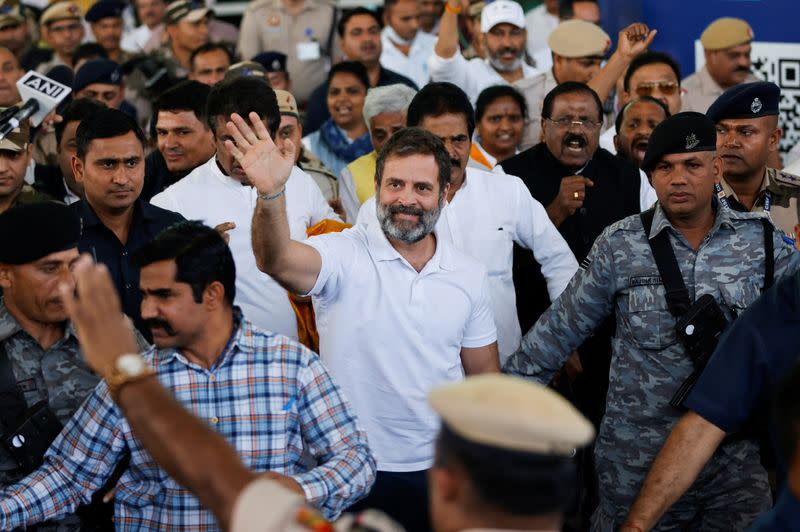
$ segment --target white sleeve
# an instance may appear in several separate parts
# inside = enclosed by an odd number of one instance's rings
[[[361,205],[359,201],[355,190],[355,186],[352,175],[349,169],[346,167],[341,171],[339,179],[339,193],[342,204],[346,214],[348,223],[354,224],[358,216]]]
[[[515,241],[523,247],[531,250],[536,260],[541,266],[542,273],[547,283],[548,293],[551,300],[555,300],[566,287],[578,269],[578,264],[567,243],[549,218],[543,205],[531,195],[524,183],[517,176],[510,176],[514,181],[517,200],[515,218],[517,222],[515,230]]]
[[[640,210],[643,211],[647,210],[655,204],[658,199],[655,190],[651,185],[649,179],[643,170],[639,170],[641,182],[640,187]]]
[[[348,268],[350,261],[357,253],[355,242],[347,233],[353,229],[348,229],[342,232],[330,233],[310,237],[303,242],[317,250],[321,258],[321,268],[314,286],[308,293],[303,295],[317,297],[323,299],[330,299],[336,296],[341,288],[342,282]]]
[[[473,303],[472,311],[468,322],[466,323],[462,340],[462,347],[469,348],[477,348],[489,345],[497,340],[497,331],[494,318],[488,275],[484,267],[481,265],[481,276],[480,281],[481,285],[476,292],[477,297]]]
[[[376,200],[375,196],[373,195],[362,204],[359,210],[355,225],[370,225],[378,223],[377,219],[376,206],[375,202]]]
[[[438,56],[435,51],[429,57],[428,62],[430,78],[432,82],[450,82],[461,88],[467,95],[471,101],[478,97],[474,88],[476,81],[470,78],[469,71],[468,62],[458,50],[453,57],[446,59]]]

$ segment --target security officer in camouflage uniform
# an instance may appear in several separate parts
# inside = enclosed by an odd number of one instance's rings
[[[568,287],[525,336],[520,350],[509,358],[503,370],[548,383],[576,347],[582,343],[606,317],[616,310],[616,334],[612,341],[613,354],[605,417],[601,424],[595,450],[599,487],[599,505],[592,519],[593,530],[616,531],[623,522],[653,460],[682,411],[669,405],[674,394],[694,371],[693,361],[676,333],[676,319],[668,309],[665,288],[650,245],[666,237],[691,301],[710,294],[728,322],[758,297],[766,281],[765,234],[772,225],[762,223],[763,215],[738,212],[721,207],[714,194],[714,181],[722,172],[722,161],[715,154],[716,134],[713,122],[700,113],[679,113],[659,124],[651,135],[643,165],[658,195],[650,232],[646,234],[641,216],[631,216],[606,228]],[[663,528],[711,530],[741,530],[761,512],[770,506],[769,483],[758,459],[758,445],[744,438],[726,443],[705,468],[697,482],[658,524]],[[772,234],[775,278],[797,271],[800,258],[776,230]]]
[[[0,415],[0,431],[5,435],[17,427],[26,409],[43,400],[63,425],[100,380],[82,360],[76,335],[58,298],[58,286],[62,283],[73,283],[70,267],[78,256],[77,244],[80,234],[80,220],[68,207],[52,202],[17,206],[0,215],[0,286],[4,292],[0,304],[0,381],[3,403]],[[0,487],[12,484],[30,472],[23,470],[5,445],[0,442]],[[71,515],[57,523],[49,522],[32,528],[36,530],[79,530],[78,516]],[[12,408],[10,396],[21,394],[25,402],[18,408]],[[5,388],[9,382],[14,383],[18,392]]]
[[[768,167],[768,160],[777,153],[781,130],[778,126],[780,88],[772,82],[755,82],[733,86],[727,90],[711,105],[706,114],[717,126],[717,150],[723,161],[723,176],[715,187],[721,203],[738,211],[766,212],[778,228],[786,234],[788,240],[797,246],[800,233],[800,177]]]

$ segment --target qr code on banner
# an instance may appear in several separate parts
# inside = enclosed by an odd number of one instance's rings
[[[780,124],[783,130],[783,136],[780,143],[780,151],[784,154],[800,142],[800,44],[792,43],[779,43],[753,42],[751,56],[753,73],[761,79],[773,82],[780,86],[781,90],[780,111]],[[702,68],[704,57],[702,46],[696,40],[695,53],[696,63],[698,69]]]

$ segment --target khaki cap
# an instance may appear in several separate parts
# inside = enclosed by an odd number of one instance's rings
[[[20,152],[26,149],[30,140],[30,129],[29,122],[26,118],[21,124],[10,133],[6,135],[5,139],[0,140],[0,150],[5,150],[15,152]],[[5,110],[0,107],[0,111]]]
[[[188,0],[178,0],[168,4],[165,16],[165,22],[167,25],[176,23],[185,18],[190,22],[196,22],[213,13],[213,10],[207,7],[204,2]]]
[[[471,0],[468,11],[468,15],[473,18],[481,16],[482,11],[485,6],[485,2],[482,0]]]
[[[515,377],[497,374],[469,377],[458,383],[445,385],[435,389],[429,394],[429,402],[450,430],[468,441],[505,450],[559,456],[571,456],[576,448],[584,446],[592,440],[594,433],[593,425],[567,401],[549,388]]]
[[[611,40],[607,33],[595,24],[577,19],[573,19],[561,23],[552,31],[548,39],[548,43],[552,51],[558,55],[569,58],[604,56],[607,52],[611,45]]]
[[[40,24],[44,25],[61,20],[74,19],[83,20],[84,14],[80,8],[76,3],[69,1],[61,1],[50,4],[45,10],[40,17]]]
[[[299,113],[296,100],[292,94],[284,90],[276,89],[275,92],[279,108],[280,114],[294,116],[299,118]]]
[[[21,11],[21,10],[18,0],[4,0],[0,2],[0,29],[18,25],[24,22],[25,18]]]
[[[700,40],[705,50],[711,51],[725,49],[742,44],[751,42],[754,37],[753,31],[749,24],[744,20],[730,17],[724,17],[716,20],[709,25],[702,33]]]

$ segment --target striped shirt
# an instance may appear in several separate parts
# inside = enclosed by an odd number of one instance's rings
[[[302,486],[308,500],[331,519],[367,493],[374,480],[375,464],[364,433],[359,427],[350,406],[315,353],[288,338],[257,329],[248,320],[238,319],[229,343],[210,370],[190,362],[176,350],[151,348],[145,355],[155,369],[160,380],[190,412],[209,423],[235,447],[246,466],[255,471],[273,471],[290,476]],[[118,481],[115,499],[115,521],[117,530],[209,531],[219,528],[211,512],[201,506],[198,500],[163,471],[134,435],[120,410],[112,401],[103,380],[75,414],[47,452],[43,466],[17,484],[0,491],[0,530],[7,530],[69,513],[81,502],[88,502],[93,492],[102,486],[124,453],[131,452],[130,466]]]

